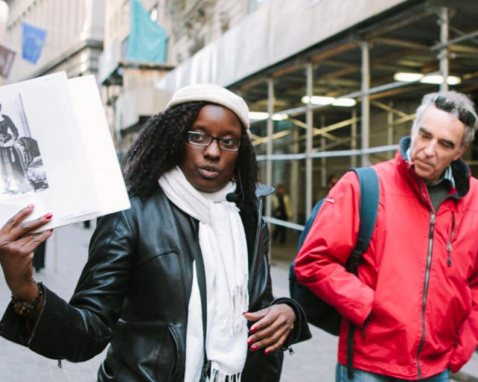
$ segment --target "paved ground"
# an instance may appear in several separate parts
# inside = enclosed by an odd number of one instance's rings
[[[99,355],[90,361],[78,364],[63,362],[62,368],[58,368],[57,361],[47,359],[35,354],[27,349],[0,338],[0,382],[34,381],[39,382],[76,382],[95,381],[98,367],[105,354]],[[84,229],[80,223],[57,229],[47,245],[46,269],[36,275],[37,279],[42,281],[67,300],[71,295],[82,267],[86,259],[88,242],[93,229]],[[294,346],[294,355],[286,354],[283,372],[282,381],[287,382],[333,382],[337,347],[336,338],[312,327],[313,336],[312,340]],[[273,274],[275,295],[280,296],[288,295],[287,264],[283,259],[294,251],[292,244],[287,247],[274,248],[272,274]],[[2,312],[8,303],[10,295],[1,275],[0,277],[0,312]],[[463,370],[478,377],[478,352]]]

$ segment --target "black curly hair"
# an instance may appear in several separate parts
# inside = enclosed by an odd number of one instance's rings
[[[184,155],[185,134],[196,120],[201,108],[209,103],[196,101],[181,104],[171,107],[152,117],[145,123],[139,136],[125,155],[123,163],[123,172],[130,195],[137,195],[143,198],[150,196],[158,187],[158,179],[166,172],[179,165]],[[254,149],[245,128],[241,122],[241,142],[235,169],[238,184],[237,191],[240,195],[239,208],[244,211],[254,211],[256,204],[255,194],[257,171],[257,163]]]

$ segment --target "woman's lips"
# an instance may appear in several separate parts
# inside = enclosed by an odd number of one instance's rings
[[[201,175],[202,176],[206,178],[214,178],[218,176],[219,175],[219,171],[216,167],[204,166],[203,166],[198,168],[198,171]]]

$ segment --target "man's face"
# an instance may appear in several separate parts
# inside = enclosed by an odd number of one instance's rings
[[[411,148],[411,158],[417,175],[432,184],[438,181],[445,169],[449,166],[451,162],[461,157],[466,150],[466,147],[462,145],[465,129],[464,124],[458,120],[458,118],[447,112],[440,110],[433,106],[426,108],[421,120],[412,133]]]
[[[218,140],[212,140],[208,146],[204,147],[192,145],[186,141],[184,157],[180,167],[189,182],[197,189],[204,192],[215,192],[223,188],[232,179],[238,155],[238,151],[229,151],[220,147]],[[190,130],[204,133],[214,138],[229,137],[240,140],[241,136],[241,125],[236,115],[228,109],[221,106],[213,105],[206,105],[201,110],[196,120],[193,124]]]

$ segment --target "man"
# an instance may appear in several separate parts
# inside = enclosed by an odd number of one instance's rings
[[[417,110],[410,137],[403,138],[395,159],[374,166],[379,177],[380,193],[377,221],[369,248],[364,254],[357,276],[347,272],[344,266],[354,246],[359,225],[359,192],[358,181],[353,173],[348,173],[336,184],[320,211],[302,248],[295,263],[295,270],[298,280],[327,302],[335,306],[343,317],[340,335],[336,381],[449,381],[449,370],[456,372],[468,361],[478,343],[478,247],[475,239],[478,226],[478,187],[468,168],[461,158],[471,143],[477,126],[477,116],[472,103],[466,96],[452,91],[427,94]],[[352,331],[353,344],[348,343],[349,325],[356,330]],[[352,380],[346,366],[351,362]]]

